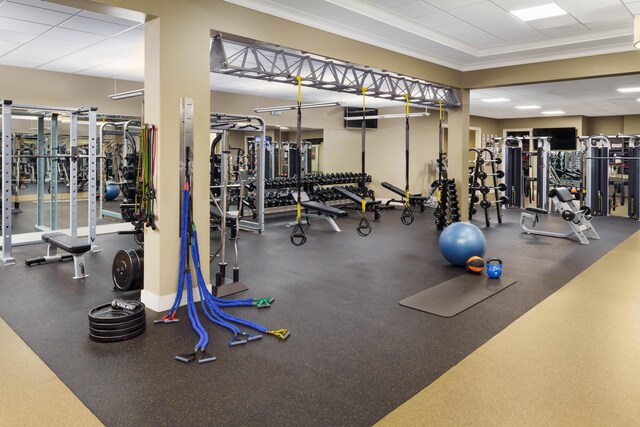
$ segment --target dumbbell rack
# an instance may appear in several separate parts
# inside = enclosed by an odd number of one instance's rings
[[[480,201],[480,207],[484,210],[486,227],[490,227],[490,222],[489,209],[495,205],[497,213],[498,223],[502,224],[502,218],[501,205],[504,199],[499,196],[500,187],[498,181],[500,171],[497,170],[496,164],[500,163],[498,158],[494,157],[493,151],[486,149],[472,148],[468,150],[476,153],[473,171],[470,178],[470,187],[469,220],[473,220],[474,211],[478,211],[475,206],[478,200],[477,192],[479,191],[482,196],[482,201]],[[489,176],[483,168],[487,162],[491,168],[491,177],[493,181],[493,187],[488,187],[485,182]],[[494,203],[488,200],[488,193],[485,189],[493,188],[495,199]],[[483,156],[485,152],[489,154],[489,159],[485,160]]]
[[[438,201],[438,206],[434,212],[436,226],[438,230],[442,230],[453,222],[460,222],[460,215],[456,185],[454,179],[444,179],[440,181],[437,181]]]
[[[309,174],[302,179],[302,185],[303,189],[313,201],[317,201],[325,204],[329,206],[341,206],[353,203],[350,200],[341,198],[329,199],[323,195],[324,190],[330,190],[334,185],[355,184],[360,184],[362,175],[350,172],[341,172],[339,173],[317,174]],[[279,177],[272,179],[265,180],[265,214],[274,214],[295,211],[296,209],[295,199],[288,195],[297,191],[296,182],[295,178]],[[269,202],[269,193],[275,191],[280,194],[279,200],[286,200],[286,202],[277,206],[266,206]],[[367,174],[366,181],[371,183],[372,177]]]

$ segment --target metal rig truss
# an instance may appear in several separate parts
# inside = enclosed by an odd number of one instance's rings
[[[409,94],[409,101],[413,104],[436,107],[442,102],[443,108],[453,108],[461,106],[456,90],[452,88],[387,72],[340,62],[312,55],[293,52],[279,48],[256,43],[247,44],[235,41],[224,40],[219,35],[212,38],[210,53],[210,68],[212,72],[277,82],[297,84],[296,77],[301,76],[303,85],[332,91],[352,93],[361,93],[362,88],[366,88],[367,96],[404,101],[405,94]]]

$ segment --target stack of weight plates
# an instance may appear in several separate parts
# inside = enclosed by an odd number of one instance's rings
[[[140,335],[145,331],[146,323],[145,306],[142,302],[117,299],[109,303],[98,306],[89,311],[89,336],[91,340],[98,342],[113,342],[122,341],[134,338]]]

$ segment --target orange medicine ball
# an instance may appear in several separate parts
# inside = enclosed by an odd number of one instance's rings
[[[476,274],[480,273],[484,270],[485,264],[485,263],[481,257],[477,256],[473,256],[466,260],[466,268],[469,272],[476,273]]]

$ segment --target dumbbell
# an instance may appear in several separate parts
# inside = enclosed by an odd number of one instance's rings
[[[460,220],[460,216],[457,214],[452,214],[451,217],[452,222],[458,222]]]
[[[494,204],[500,204],[505,205],[507,204],[509,200],[506,196],[501,196],[498,201],[494,201],[492,202],[488,200],[483,200],[480,202],[480,206],[484,209],[488,209],[489,208]]]
[[[475,203],[479,202],[479,197],[477,195],[473,195],[475,196],[472,196],[470,200],[471,200],[471,203]]]
[[[444,219],[446,215],[446,213],[443,209],[437,208],[436,208],[434,212],[434,216],[438,219]]]
[[[585,218],[585,219],[590,220],[592,219],[591,211],[590,207],[586,206],[582,206],[581,208],[580,206],[580,210],[583,214]]]
[[[481,157],[477,159],[479,164],[493,163],[500,164],[502,163],[502,159],[498,157],[494,159],[490,160],[485,160],[485,159]]]
[[[502,183],[495,187],[484,186],[476,187],[470,187],[471,190],[478,190],[483,194],[487,194],[492,190],[496,189],[499,191],[503,192],[507,190],[507,188],[506,184]]]
[[[478,178],[484,180],[482,179],[487,179],[487,177],[491,176],[495,176],[498,178],[503,178],[505,175],[504,171],[500,170],[499,170],[495,173],[489,173],[489,174],[483,171],[479,172],[478,173]]]

